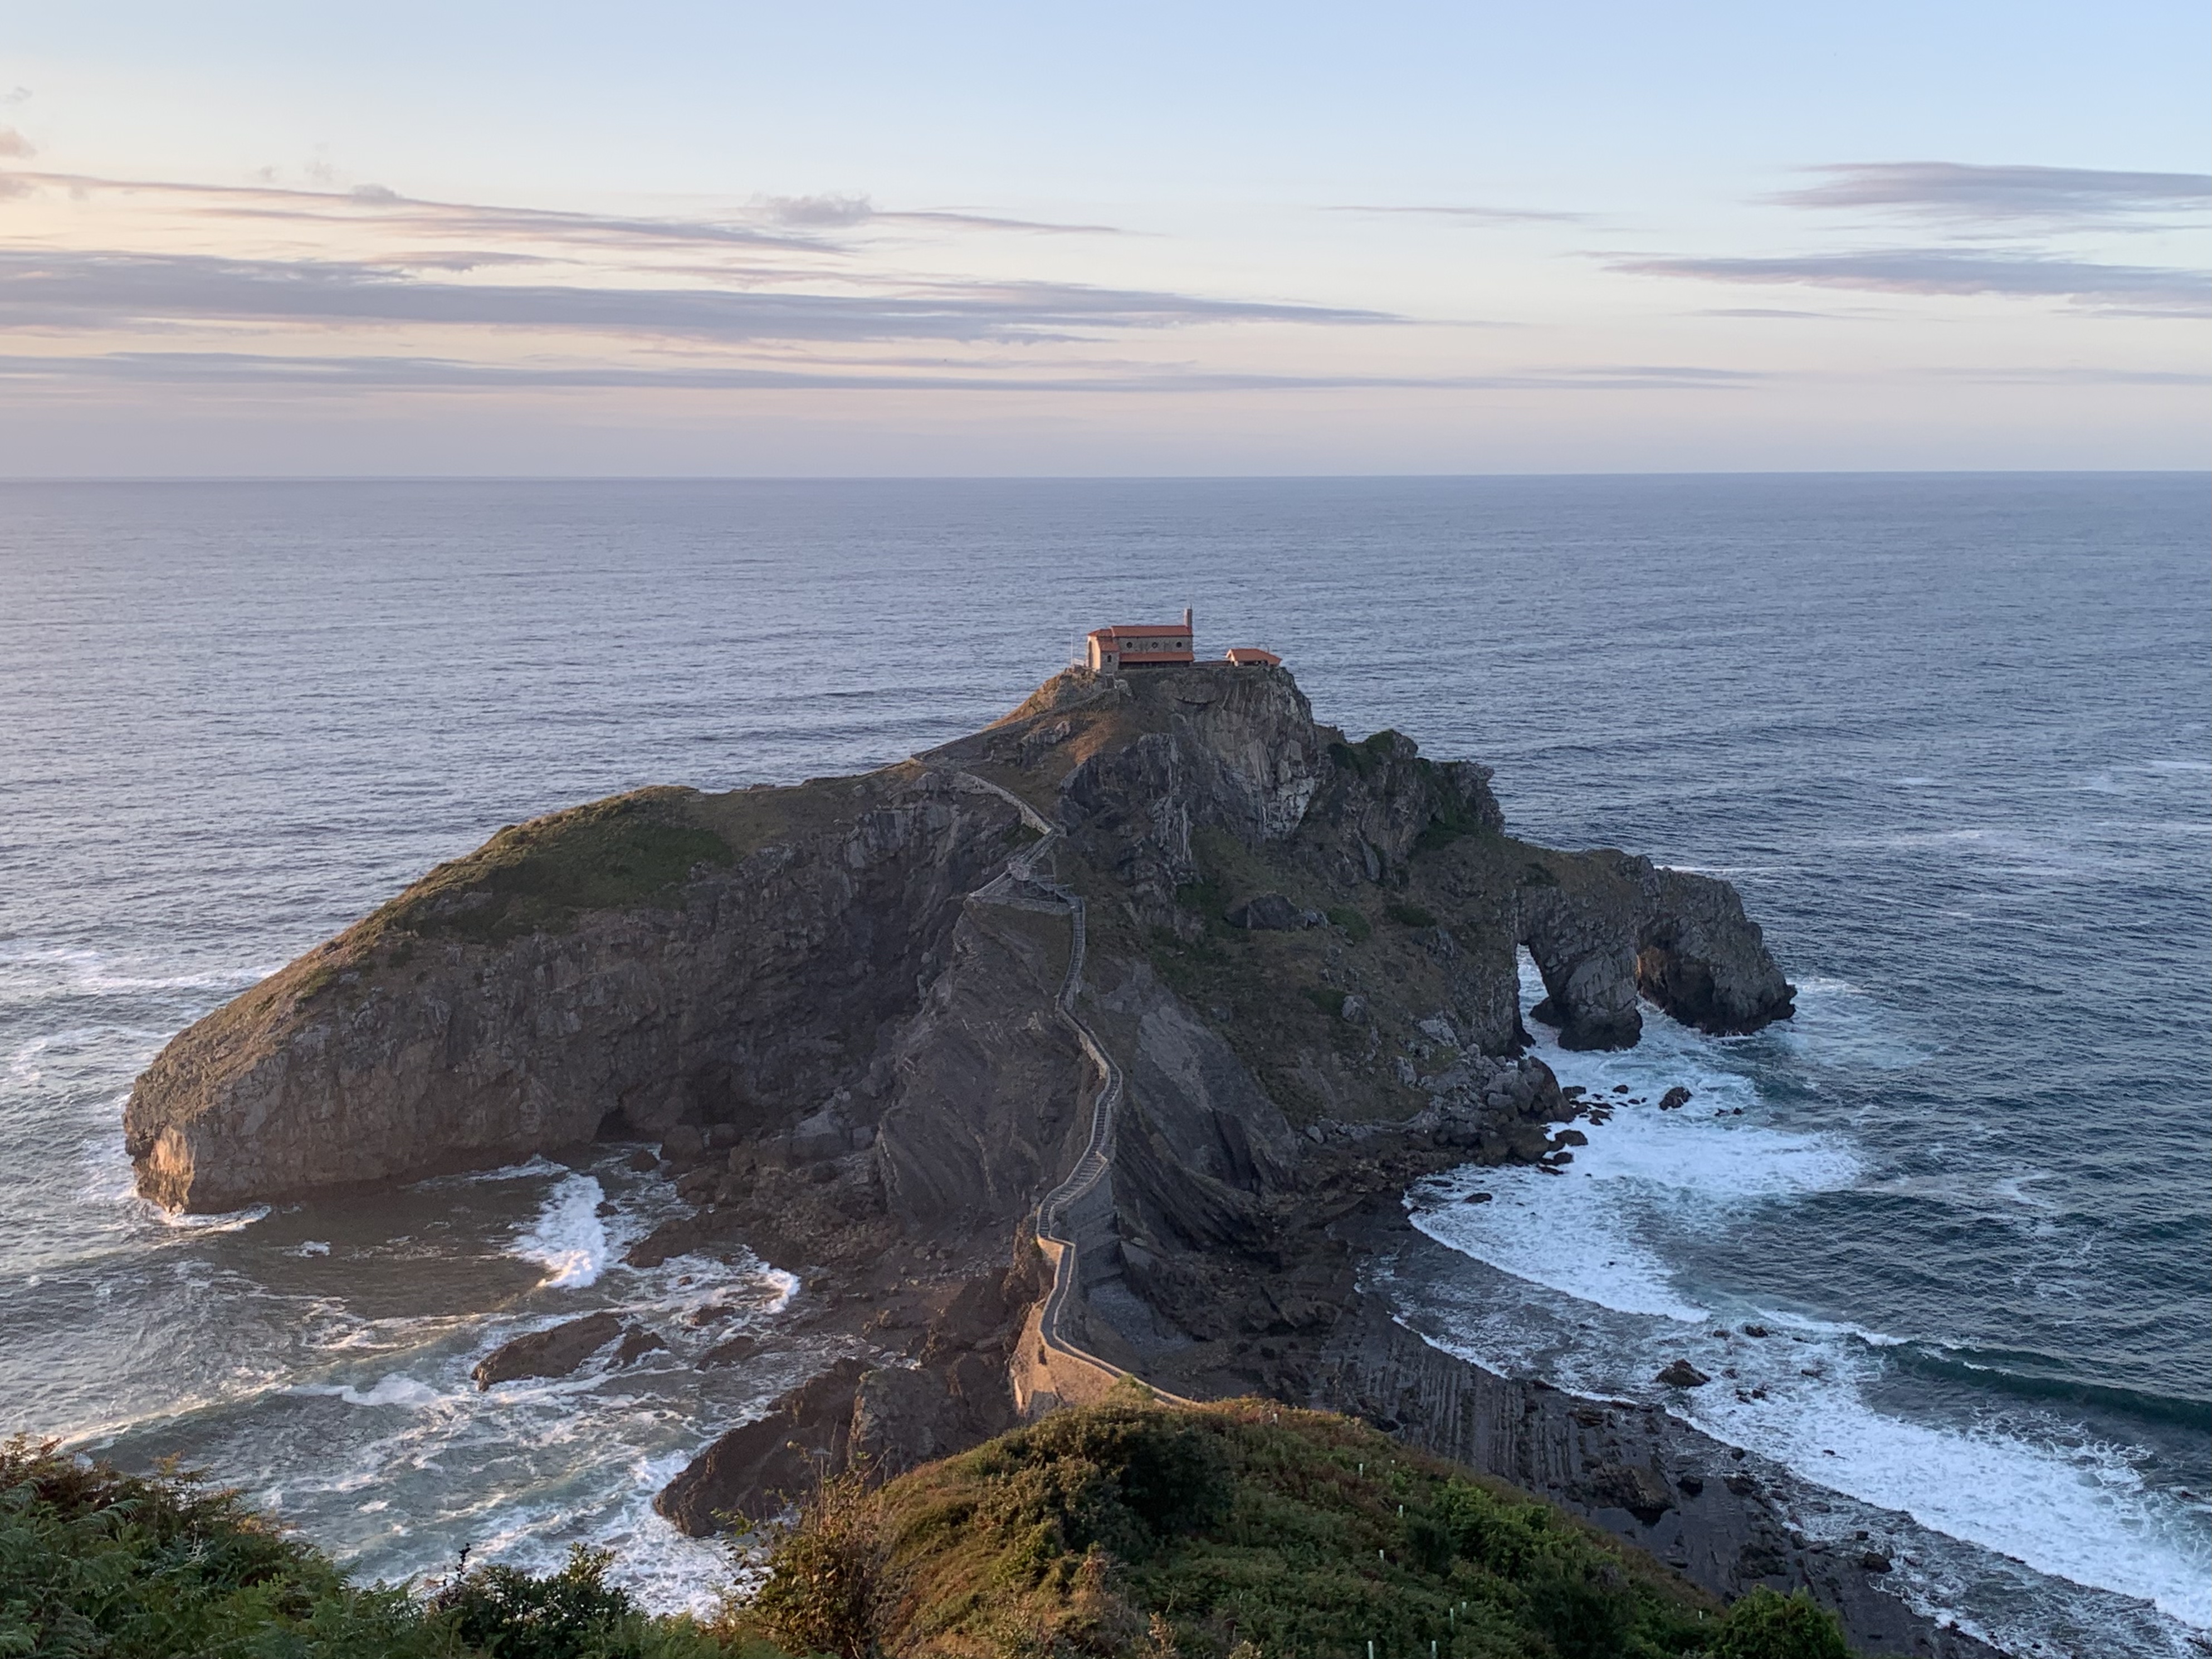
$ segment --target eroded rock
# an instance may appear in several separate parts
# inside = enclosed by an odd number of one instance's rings
[[[479,1390],[486,1390],[498,1383],[523,1377],[558,1377],[570,1375],[591,1356],[622,1334],[622,1321],[614,1313],[602,1311],[515,1339],[495,1348],[477,1364],[471,1374]]]

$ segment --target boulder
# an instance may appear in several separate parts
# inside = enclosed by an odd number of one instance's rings
[[[1283,895],[1270,892],[1230,907],[1224,916],[1231,927],[1249,930],[1290,931],[1304,927],[1303,912]]]
[[[574,1372],[585,1360],[622,1333],[622,1322],[614,1313],[602,1311],[511,1340],[491,1351],[477,1364],[471,1373],[479,1390],[485,1390],[500,1382],[523,1377],[561,1377]]]
[[[1686,1389],[1701,1387],[1710,1382],[1711,1378],[1692,1364],[1685,1358],[1677,1358],[1657,1374],[1656,1380],[1667,1387]]]

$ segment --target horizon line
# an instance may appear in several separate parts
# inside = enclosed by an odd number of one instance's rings
[[[2121,467],[2007,466],[1927,468],[1681,468],[1433,472],[1118,473],[79,473],[0,475],[0,487],[25,485],[411,483],[526,483],[560,484],[716,483],[1249,483],[1447,482],[1544,478],[1927,477],[2212,477],[2212,465],[2199,467]]]

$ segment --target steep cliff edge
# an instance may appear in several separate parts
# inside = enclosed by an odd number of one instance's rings
[[[1571,1042],[1632,1043],[1639,994],[1711,1030],[1747,1030],[1788,1013],[1790,992],[1730,888],[1618,854],[1555,854],[1506,837],[1482,767],[1431,763],[1395,732],[1353,744],[1319,724],[1285,671],[1202,667],[1103,678],[1071,671],[997,726],[905,766],[787,788],[641,791],[508,829],[175,1038],[137,1083],[125,1115],[142,1193],[167,1206],[198,1210],[519,1156],[612,1134],[659,1139],[673,1129],[848,1152],[877,1142],[879,1184],[903,1227],[1012,1219],[1055,1176],[1066,1122],[1026,1121],[1040,1093],[1067,1106],[1079,1067],[1039,1023],[1042,940],[1030,942],[1026,1012],[1004,1008],[1006,926],[962,926],[969,899],[1033,832],[980,778],[1017,793],[1066,829],[1060,872],[1095,903],[1109,976],[1149,969],[1178,1007],[1148,1029],[1187,1050],[1199,1031],[1242,1060],[1250,1085],[1204,1134],[1252,1139],[1268,1100],[1294,1119],[1401,1117],[1419,1108],[1437,1057],[1510,1054],[1520,1043],[1513,947],[1531,949]],[[969,1114],[979,1089],[1010,1102],[989,1126]],[[1282,1179],[1280,1151],[1245,1173]]]
[[[870,1066],[945,963],[964,897],[1002,863],[1021,826],[1012,805],[911,764],[859,778],[709,796],[680,789],[645,790],[510,828],[173,1039],[137,1082],[125,1115],[141,1193],[170,1207],[208,1212],[330,1186],[514,1158],[611,1134],[656,1139],[677,1125],[727,1125],[750,1136],[776,1131],[871,1085]]]
[[[177,1037],[137,1083],[125,1119],[143,1194],[199,1212],[614,1139],[657,1144],[659,1169],[694,1208],[632,1249],[641,1266],[682,1254],[763,1259],[801,1273],[808,1291],[793,1316],[826,1370],[709,1447],[661,1494],[661,1511],[691,1533],[775,1509],[821,1454],[891,1474],[1010,1427],[1050,1271],[1030,1231],[1036,1206],[1089,1144],[1099,1078],[1060,1010],[1076,894],[1088,919],[1087,956],[1070,1005],[1125,1080],[1103,1177],[1083,1204],[1069,1329],[1090,1354],[1192,1398],[1254,1395],[1387,1415],[1405,1438],[1459,1445],[1528,1417],[1569,1456],[1580,1407],[1514,1385],[1468,1382],[1411,1340],[1385,1352],[1389,1316],[1358,1289],[1376,1214],[1421,1175],[1465,1164],[1564,1160],[1583,1104],[1525,1049],[1516,952],[1528,950],[1548,993],[1536,1012],[1576,1047],[1634,1044],[1647,1003],[1711,1032],[1747,1031],[1790,1015],[1792,992],[1729,884],[1615,851],[1559,852],[1510,836],[1483,766],[1431,761],[1390,731],[1356,742],[1319,723],[1287,672],[1212,665],[1103,677],[1071,670],[988,730],[869,775],[732,793],[643,790],[508,829]],[[1825,1587],[1814,1564],[1789,1570],[1854,1620],[1899,1615],[1891,1598]],[[1643,1541],[1653,1523],[1563,1488],[1554,1495]],[[1689,1550],[1700,1583],[1732,1595],[1744,1573]],[[1009,861],[1034,851],[1036,881],[1009,880]],[[1665,1526],[1707,1527],[1686,1508]]]

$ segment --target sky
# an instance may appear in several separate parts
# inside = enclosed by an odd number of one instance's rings
[[[565,3],[0,2],[0,475],[17,477],[1166,475],[2203,468],[2212,398],[2212,7],[2154,3],[1345,4]]]

